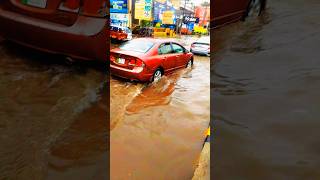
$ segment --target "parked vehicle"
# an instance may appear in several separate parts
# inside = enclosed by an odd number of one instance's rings
[[[112,49],[110,55],[110,68],[111,74],[128,79],[140,81],[144,82],[149,81],[159,81],[163,75],[171,73],[175,70],[186,67],[190,68],[193,64],[193,54],[191,53],[180,44],[171,40],[160,39],[144,38],[138,38],[127,42],[115,49]]]
[[[266,6],[266,0],[214,0],[213,3],[213,10],[212,8],[213,14],[213,26],[219,26],[228,23],[236,21],[241,19],[243,20],[247,18],[248,17],[254,17],[258,16],[262,13]]]
[[[210,56],[210,36],[206,36],[199,38],[197,41],[192,43],[191,45],[190,52],[192,52],[194,54],[200,54]]]
[[[34,0],[2,0],[0,3],[0,35],[5,39],[13,41],[21,44],[27,46],[44,51],[62,55],[73,58],[87,60],[98,60],[107,61],[106,53],[107,49],[105,44],[107,38],[106,33],[106,22],[107,18],[106,13],[107,0]]]
[[[181,28],[181,34],[187,35],[191,35],[192,33],[192,31],[187,28]]]
[[[110,28],[110,36],[113,40],[114,39],[121,41],[125,41],[133,39],[132,38],[132,34],[131,30],[127,27],[126,27],[111,25]]]
[[[138,35],[142,37],[152,37],[153,33],[153,27],[143,27],[137,26],[133,29],[132,33]]]

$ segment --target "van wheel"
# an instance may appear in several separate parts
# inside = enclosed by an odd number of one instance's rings
[[[152,82],[157,82],[161,80],[159,79],[161,79],[163,74],[161,70],[159,69],[157,69],[154,73],[153,75]]]

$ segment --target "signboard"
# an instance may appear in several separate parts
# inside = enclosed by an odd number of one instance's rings
[[[152,0],[137,0],[135,4],[135,13],[134,15],[135,19],[146,20],[151,20],[152,14]]]
[[[127,0],[110,0],[110,13],[122,13],[127,14],[128,12],[128,4]]]
[[[123,21],[128,21],[129,17],[128,19],[128,14],[122,14],[114,13],[110,13],[110,19],[118,20]]]
[[[183,18],[183,23],[187,24],[190,23],[199,23],[199,18],[195,17],[185,16]]]
[[[173,19],[174,21],[174,12],[172,11],[164,11],[162,15],[162,24],[174,24]]]
[[[168,1],[166,0],[155,0],[155,2],[160,2],[158,3],[164,4]]]
[[[110,15],[111,25],[115,25],[119,26],[128,27],[129,23],[128,25],[129,21],[129,17],[128,14],[116,13],[110,13]]]
[[[198,6],[198,7],[195,8],[195,16],[199,18],[199,24],[206,24],[208,20],[209,22],[210,18],[210,8],[206,8]]]

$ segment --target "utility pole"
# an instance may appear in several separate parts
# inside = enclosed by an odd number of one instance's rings
[[[185,12],[187,1],[188,0],[184,0],[184,4],[183,15],[181,19],[180,20],[180,29],[179,27],[180,34],[181,36],[181,30],[183,22],[183,18],[185,17]],[[181,17],[181,16],[180,15],[180,17]]]
[[[203,27],[206,19],[207,14],[207,10],[210,5],[210,3],[206,1],[207,2],[202,3],[202,6],[206,7],[205,8],[204,16],[203,17],[202,25]],[[208,27],[206,27],[208,32],[209,32],[208,29]]]

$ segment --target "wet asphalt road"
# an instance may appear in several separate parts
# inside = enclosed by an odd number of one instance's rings
[[[110,126],[111,127],[110,142],[111,149],[110,151],[111,179],[115,180],[136,179],[191,179],[198,162],[203,142],[205,138],[204,134],[209,124],[210,111],[210,58],[203,56],[194,56],[194,69],[182,69],[170,75],[163,77],[161,81],[155,84],[148,84],[134,83],[113,77],[110,82],[111,91],[110,96],[111,121]],[[185,46],[189,48],[191,43],[197,39],[197,37],[189,38],[185,37],[180,40]]]
[[[92,179],[107,179],[108,175],[103,167],[108,167],[109,162],[106,141],[108,133],[108,128],[106,122],[109,106],[107,102],[107,89],[106,73],[102,64],[88,63],[77,63],[73,65],[69,65],[62,61],[62,58],[42,53],[7,42],[1,42],[0,47],[0,143],[0,179],[81,179],[85,180]]]
[[[111,179],[126,179],[159,177],[159,179],[191,179],[201,150],[204,134],[209,122],[209,84],[210,62],[209,57],[196,56],[193,70],[183,69],[163,78],[160,82],[154,85],[127,82],[121,79],[112,78],[110,83],[111,89],[111,98],[107,93],[109,82],[107,82],[106,72],[103,64],[84,62],[69,65],[64,62],[63,58],[25,48],[8,42],[0,42],[0,92],[1,96],[0,111],[0,179],[108,179],[108,174],[105,168],[109,167],[109,155],[107,141],[109,132],[106,121],[107,115],[111,110],[111,135],[110,139],[111,151]],[[111,105],[107,104],[110,97]],[[190,43],[193,39],[185,40]]]
[[[236,23],[226,27],[216,30],[214,34],[214,45],[215,51],[214,62],[211,72],[214,87],[212,97],[213,104],[211,114],[214,121],[214,137],[213,174],[215,179],[308,179],[320,179],[320,154],[319,131],[320,123],[319,119],[320,115],[319,107],[320,59],[319,51],[320,37],[320,1],[314,0],[287,0],[281,1],[269,0],[267,12],[256,21]]]

